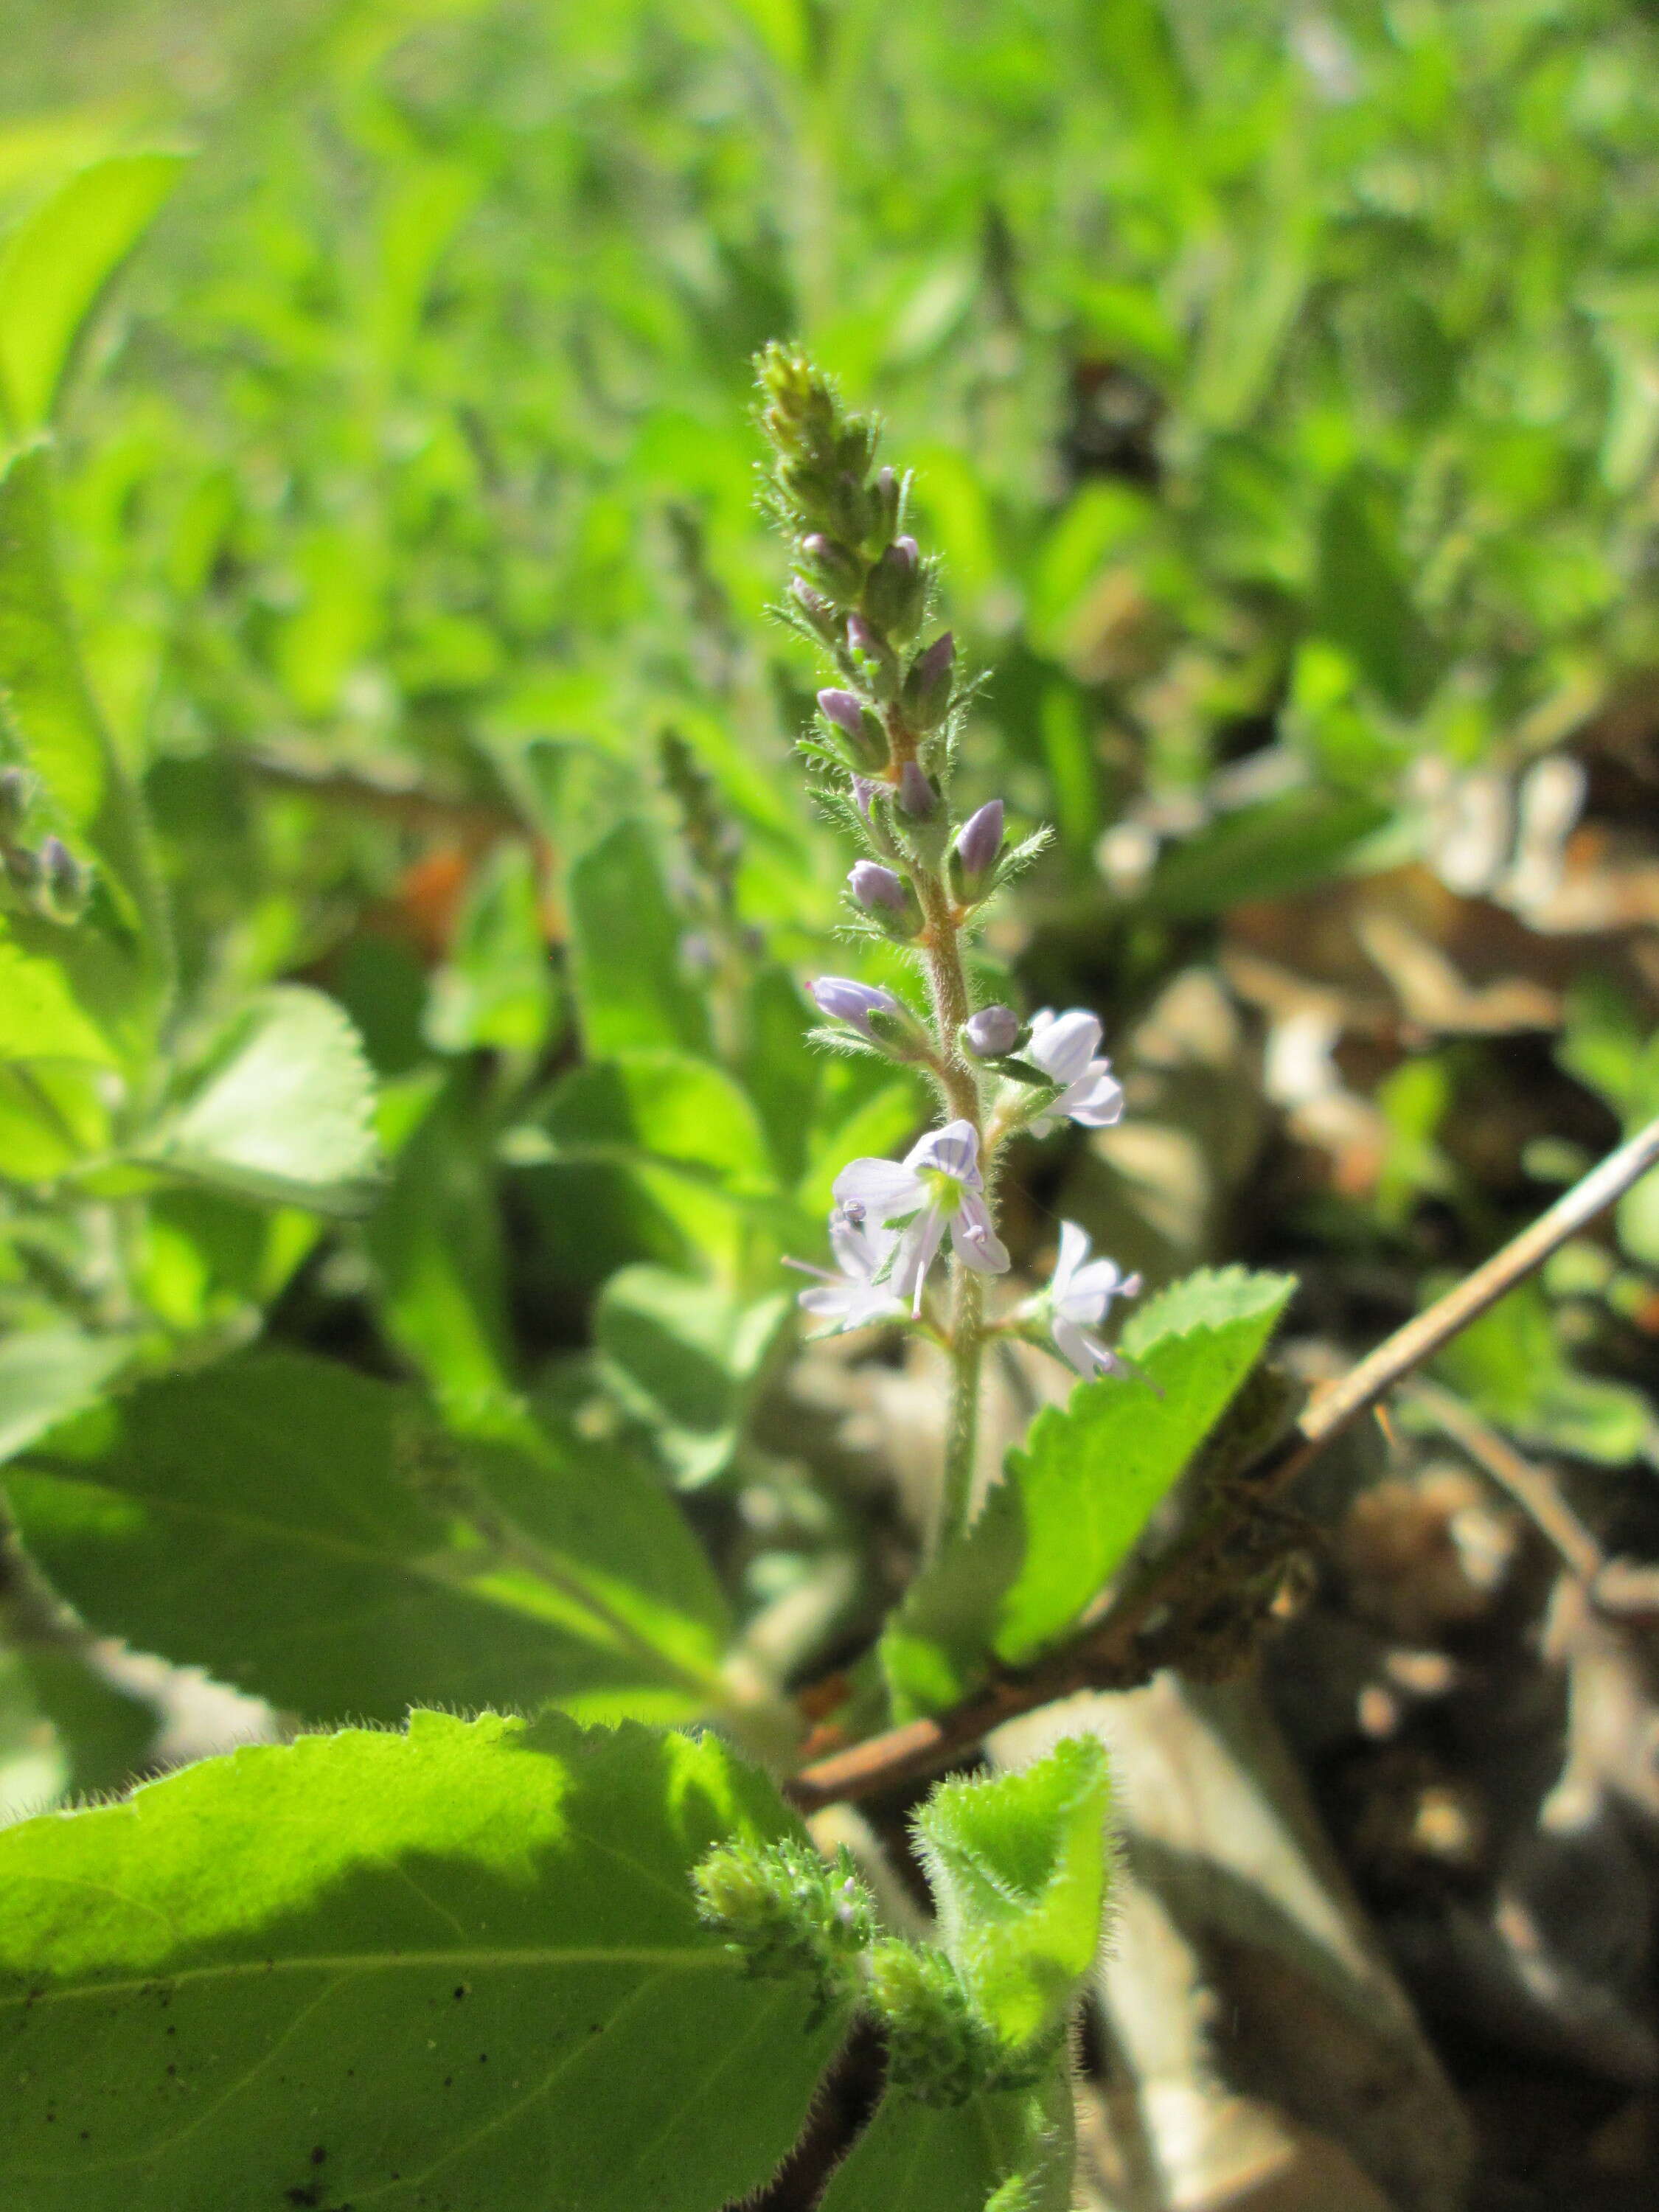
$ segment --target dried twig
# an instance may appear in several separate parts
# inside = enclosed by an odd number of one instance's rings
[[[927,1774],[973,1748],[1001,1723],[1085,1687],[1127,1686],[1146,1676],[1136,1641],[1153,1618],[1174,1605],[1248,1516],[1293,1482],[1316,1455],[1352,1422],[1607,1208],[1659,1161],[1659,1120],[1656,1120],[1594,1169],[1534,1223],[1437,1302],[1397,1331],[1347,1375],[1315,1396],[1285,1439],[1227,1488],[1186,1538],[1130,1576],[1074,1641],[1028,1671],[1001,1674],[978,1693],[943,1714],[908,1723],[810,1764],[785,1786],[793,1802],[808,1812],[836,1800],[860,1798]]]

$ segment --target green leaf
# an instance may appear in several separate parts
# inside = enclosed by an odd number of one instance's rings
[[[381,1324],[391,1340],[447,1403],[460,1404],[513,1390],[504,1243],[486,1127],[472,1103],[471,1083],[461,1074],[442,1085],[419,1076],[384,1092],[379,1127],[396,1157],[390,1182],[363,1233],[375,1267],[376,1307]]]
[[[1125,1329],[1121,1345],[1139,1373],[1079,1383],[1066,1406],[1043,1408],[967,1537],[917,1577],[883,1637],[883,1660],[899,1716],[934,1710],[964,1695],[994,1658],[1020,1666],[1065,1636],[1118,1567],[1259,1359],[1294,1286],[1291,1278],[1232,1269],[1199,1272],[1148,1302]]]
[[[979,2014],[1011,2052],[1057,2038],[1099,1948],[1108,1880],[1107,1828],[1110,1795],[1105,1752],[1097,1737],[1066,1738],[1039,1762],[988,1781],[975,1777],[940,1784],[915,1818],[914,1836],[934,1896],[939,1944],[957,1968]]]
[[[1644,1395],[1634,1388],[1583,1374],[1571,1365],[1558,1338],[1553,1316],[1541,1285],[1534,1280],[1521,1285],[1463,1330],[1437,1356],[1434,1364],[1448,1382],[1487,1416],[1522,1442],[1559,1449],[1602,1464],[1621,1465],[1637,1457],[1653,1434],[1653,1416]]]
[[[1073,2201],[1073,2125],[1069,2080],[1059,2064],[1042,2092],[982,2093],[957,2106],[928,2106],[897,2090],[886,2093],[873,2119],[832,2178],[819,2212],[986,2212],[999,2189],[1010,2192],[991,2212],[1070,2212]]]
[[[749,1097],[732,1079],[707,1061],[668,1050],[635,1050],[571,1072],[554,1090],[541,1120],[556,1159],[589,1160],[669,1170],[707,1188],[740,1197],[764,1197],[776,1188],[769,1167],[767,1139]]]
[[[171,189],[186,157],[176,153],[150,152],[107,157],[74,175],[11,234],[0,254],[0,410],[15,435],[24,435],[48,423],[76,337],[108,278],[147,227]]]
[[[190,1097],[140,1153],[146,1164],[256,1200],[342,1215],[365,1210],[378,1188],[379,1152],[373,1123],[374,1084],[360,1040],[343,1009],[322,993],[299,985],[269,988],[237,1015],[216,1042],[206,1073]]]
[[[638,822],[624,821],[579,855],[570,868],[568,890],[571,963],[587,1057],[598,1060],[632,1049],[665,1047],[696,1053],[707,1049],[708,1041],[703,996],[689,987],[679,960],[681,927],[666,896],[648,836]]]
[[[614,1451],[541,1439],[461,1439],[441,1431],[413,1394],[299,1353],[259,1352],[134,1389],[73,1438],[10,1474],[8,1486],[22,1540],[44,1571],[90,1625],[313,1718],[359,1716],[396,1722],[417,1702],[531,1705],[550,1698],[589,1717],[689,1718],[708,1709],[728,1623],[702,1554],[669,1498]]]
[[[716,1739],[582,1729],[556,1716],[538,1723],[416,1712],[405,1735],[349,1732],[204,1762],[112,1808],[22,1825],[0,1836],[1,2161],[17,2212],[192,2212],[198,2208],[368,2205],[394,2212],[712,2212],[762,2184],[793,2141],[846,2020],[833,2006],[815,2020],[808,1978],[753,1979],[695,1911],[690,1870],[716,1843],[799,1832],[768,1782],[739,1766]]]
[[[781,1293],[747,1304],[715,1285],[644,1263],[621,1270],[608,1281],[595,1309],[594,1337],[625,1405],[652,1428],[658,1445],[679,1484],[692,1487],[722,1473],[730,1461],[750,1395],[790,1306]]]
[[[89,1405],[131,1353],[134,1340],[122,1335],[92,1336],[67,1326],[12,1334],[0,1343],[0,1462],[14,1457],[58,1423]]]

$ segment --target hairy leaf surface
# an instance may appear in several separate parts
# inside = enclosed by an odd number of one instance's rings
[[[405,1735],[348,1732],[205,1762],[106,1809],[33,1821],[0,1835],[0,2159],[10,2212],[228,2212],[228,2207],[374,2207],[404,2212],[712,2212],[763,2181],[793,2141],[844,2021],[798,1979],[751,1979],[695,1912],[689,1874],[716,1841],[771,1839],[793,1827],[774,1790],[713,1740],[583,1729],[557,1715],[536,1723],[416,1712]]]
[[[629,1713],[671,1721],[704,1711],[726,1623],[708,1565],[672,1502],[617,1455],[596,1448],[582,1456],[456,1437],[440,1430],[414,1395],[302,1354],[262,1352],[137,1389],[9,1478],[11,1504],[28,1550],[90,1625],[313,1717],[399,1719],[413,1703],[531,1705],[550,1698],[592,1718]]]

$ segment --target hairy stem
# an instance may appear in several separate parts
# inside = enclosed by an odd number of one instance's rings
[[[981,1325],[983,1278],[956,1259],[953,1263],[951,1349],[951,1389],[942,1483],[930,1550],[936,1555],[965,1534],[969,1522],[978,1434],[981,1374],[984,1340]]]
[[[950,1339],[951,1395],[942,1481],[929,1552],[934,1556],[965,1533],[969,1519],[977,1441],[983,1343],[981,1277],[953,1257]],[[914,878],[927,923],[927,957],[939,1060],[939,1077],[951,1113],[981,1131],[982,1102],[977,1077],[963,1055],[957,1036],[971,1009],[957,922],[947,888],[936,872],[918,868]]]

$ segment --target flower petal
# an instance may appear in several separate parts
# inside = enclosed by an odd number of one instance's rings
[[[1085,1009],[1073,1009],[1057,1016],[1047,1008],[1033,1018],[1030,1037],[1023,1056],[1059,1084],[1068,1085],[1076,1081],[1088,1066],[1102,1039],[1099,1018]]]
[[[997,1236],[984,1198],[976,1192],[967,1192],[951,1221],[952,1249],[965,1265],[981,1273],[1000,1274],[1007,1271],[1011,1262],[1006,1250]]]
[[[926,1202],[927,1193],[909,1164],[866,1156],[850,1162],[837,1176],[832,1187],[836,1203],[851,1213],[856,1224],[866,1217],[878,1223]]]
[[[897,1297],[911,1298],[913,1314],[920,1314],[926,1274],[938,1251],[945,1230],[945,1218],[936,1208],[929,1207],[915,1218],[901,1234],[890,1279],[890,1288]]]
[[[981,1180],[978,1165],[979,1136],[972,1123],[962,1118],[927,1133],[907,1156],[904,1166],[913,1172],[927,1170],[941,1172],[975,1190],[981,1187]]]
[[[1068,1086],[1048,1110],[1066,1117],[1081,1126],[1093,1127],[1113,1126],[1121,1118],[1124,1107],[1123,1088],[1109,1073],[1109,1063],[1103,1059],[1091,1061],[1081,1077]]]
[[[1051,1292],[1057,1304],[1066,1299],[1077,1273],[1086,1260],[1091,1248],[1091,1241],[1086,1232],[1077,1224],[1066,1220],[1061,1224],[1058,1254],[1051,1283]]]

